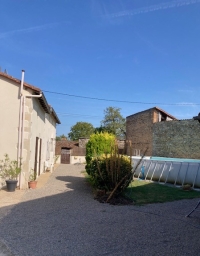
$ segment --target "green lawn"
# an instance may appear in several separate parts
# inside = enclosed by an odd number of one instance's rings
[[[180,188],[175,187],[151,182],[139,180],[134,180],[126,190],[126,195],[134,201],[136,205],[141,205],[153,203],[160,203],[183,199],[200,198],[200,192],[192,190],[190,191],[185,191]]]

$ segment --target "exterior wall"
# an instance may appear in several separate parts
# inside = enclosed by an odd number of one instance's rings
[[[11,160],[17,160],[17,155],[18,137],[19,115],[19,107],[20,103],[19,98],[19,85],[13,82],[9,82],[5,79],[0,79],[0,93],[1,97],[0,104],[0,118],[1,122],[0,129],[0,160],[4,159],[4,154],[8,154]],[[0,179],[0,188],[5,184],[3,180]]]
[[[49,169],[52,171],[54,163],[55,151],[55,147],[56,125],[55,121],[52,116],[44,112],[44,111],[40,105],[37,98],[27,98],[27,103],[30,106],[26,106],[26,114],[27,130],[26,135],[24,139],[24,148],[23,157],[26,164],[24,166],[24,171],[28,176],[28,172],[35,168],[35,160],[37,157],[37,161],[36,170],[38,176],[39,174],[39,170],[41,174],[42,173]],[[39,137],[38,144],[38,149],[37,147],[38,153],[36,157],[36,137]],[[40,146],[41,148],[41,161],[39,167],[39,158]],[[25,178],[28,179],[28,177]]]
[[[36,137],[42,139],[41,152],[41,160],[40,173],[44,172],[48,167],[51,171],[53,169],[55,153],[56,122],[51,114],[47,114],[41,106],[37,98],[29,98],[25,97],[24,113],[24,126],[23,141],[22,164],[22,172],[20,178],[20,188],[27,188],[27,183],[31,169],[34,169],[35,159],[35,151]],[[0,110],[0,119],[2,120],[0,128],[0,160],[3,159],[5,153],[7,153],[12,160],[17,160],[18,135],[19,119],[20,97],[19,98],[20,85],[5,78],[0,78],[0,95],[1,93]],[[23,89],[23,95],[32,95],[32,89]],[[37,173],[39,172],[39,153],[37,157]],[[0,179],[0,188],[3,184]],[[38,150],[38,154],[39,150],[40,142],[39,141]]]
[[[70,164],[81,163],[85,163],[85,158],[86,150],[85,146],[88,140],[89,139],[81,139],[80,138],[79,143],[71,141],[65,140],[67,139],[63,139],[60,141],[56,141],[56,159],[57,157],[56,163],[61,163],[61,150],[62,148],[66,148],[70,149]]]
[[[76,146],[75,144],[77,143],[70,141],[69,141],[65,139],[63,139],[59,141],[56,141],[56,145],[55,154],[57,155],[61,155],[61,150],[62,148],[66,148],[71,149]]]
[[[157,112],[152,109],[150,109],[145,111],[126,117],[126,138],[127,140],[132,142],[132,145],[133,155],[136,155],[136,151],[138,152],[139,149],[141,156],[145,151],[148,146],[148,149],[146,153],[146,155],[152,155],[153,127],[153,122],[159,121],[158,120],[158,116]],[[130,151],[128,150],[127,154],[130,154]]]
[[[55,154],[56,136],[56,123],[54,119],[51,115],[47,114],[44,116],[46,117],[45,122],[45,129],[44,140],[46,140],[46,163],[48,164],[47,168],[49,169],[50,167],[50,171],[52,171],[54,164],[55,158]],[[45,151],[44,152],[45,154]]]
[[[61,155],[55,155],[55,159],[54,163],[56,164],[60,164],[61,162]]]
[[[0,129],[0,159],[4,158],[5,153],[8,153],[10,158],[13,160],[17,160],[17,153],[18,137],[19,115],[19,108],[20,104],[19,97],[19,85],[13,82],[9,82],[5,79],[0,79],[0,93],[1,97],[0,104],[0,118],[1,122]]]
[[[86,148],[86,145],[89,140],[89,138],[80,138],[79,141],[79,147],[82,148]]]
[[[153,124],[153,156],[169,157],[178,158],[183,158],[200,159],[200,123],[195,120],[183,120],[179,121],[163,122]]]
[[[70,164],[81,163],[86,163],[85,156],[70,156]],[[55,164],[60,164],[61,162],[61,155],[56,155],[56,159]]]
[[[70,164],[81,163],[86,163],[85,156],[70,156]]]

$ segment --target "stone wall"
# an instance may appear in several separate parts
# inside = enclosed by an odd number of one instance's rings
[[[153,156],[168,157],[179,158],[183,158],[200,159],[200,124],[198,121],[191,119],[185,120],[165,122],[153,123]]]
[[[82,148],[86,148],[86,145],[89,140],[89,138],[79,138],[79,147]]]
[[[152,154],[153,128],[153,122],[156,122],[158,118],[157,112],[153,109],[151,109],[126,117],[126,138],[127,140],[132,142],[132,155],[136,155],[138,154],[142,155],[145,151],[148,146],[148,149],[146,153],[147,156],[151,156]],[[127,148],[127,154],[130,154],[130,152]]]

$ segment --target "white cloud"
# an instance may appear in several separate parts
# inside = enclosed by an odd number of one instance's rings
[[[29,33],[34,31],[38,31],[54,27],[55,26],[59,24],[57,23],[49,23],[51,24],[46,24],[38,26],[31,27],[22,29],[18,29],[2,33],[0,33],[0,39],[2,39],[10,37],[15,35],[16,34],[25,33]]]
[[[161,3],[156,5],[152,5],[147,7],[137,8],[133,10],[129,10],[115,13],[107,14],[104,15],[104,17],[111,18],[116,18],[126,16],[131,16],[140,14],[144,14],[145,13],[157,11],[165,9],[181,7],[182,6],[189,5],[193,4],[200,3],[200,0],[173,0],[175,1]]]

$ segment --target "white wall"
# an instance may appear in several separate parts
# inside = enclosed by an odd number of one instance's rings
[[[55,120],[51,114],[45,113],[39,102],[38,98],[29,98],[25,97],[25,105],[24,130],[24,134],[22,160],[21,188],[27,188],[28,179],[31,169],[34,169],[35,157],[35,152],[36,136],[43,140],[42,141],[41,160],[40,173],[44,172],[47,165],[52,171],[54,163],[55,147],[56,128],[56,124]],[[0,104],[0,118],[1,122],[0,129],[0,161],[2,158],[6,152],[12,160],[17,160],[18,133],[19,121],[19,117],[20,99],[19,95],[20,85],[7,79],[0,78],[0,93],[1,97]],[[32,94],[32,89],[24,89],[23,94],[27,96]],[[47,154],[47,141],[49,145],[49,154]],[[39,169],[39,163],[37,166],[37,172]],[[0,179],[0,187],[2,186],[2,182]],[[39,152],[39,144],[38,146],[38,154]],[[39,153],[38,155],[38,163],[39,161]]]
[[[85,156],[70,156],[70,164],[81,163],[86,163]],[[57,155],[56,158],[56,162],[54,162],[60,164],[61,162],[61,155]]]
[[[80,163],[86,163],[85,156],[70,156],[70,162],[71,164]]]
[[[35,155],[36,137],[40,138],[39,139],[38,144],[38,149],[37,162],[38,160],[37,169],[37,174],[39,170],[39,154],[40,142],[42,139],[41,152],[41,158],[40,173],[41,173],[45,172],[48,167],[51,171],[54,165],[55,145],[56,127],[56,123],[53,117],[49,114],[44,112],[43,108],[41,107],[37,98],[32,98],[32,106],[30,122],[30,128],[31,126],[30,132],[28,138],[29,141],[30,139],[30,151],[29,160],[30,158],[29,166],[29,170],[34,169],[35,159]]]
[[[1,122],[0,127],[0,160],[4,160],[4,155],[7,153],[12,160],[17,160],[17,156],[18,134],[19,112],[19,87],[17,83],[11,82],[11,83],[6,80],[7,79],[2,78],[1,80],[0,78],[0,93],[1,97],[0,102],[0,118]],[[4,185],[6,185],[4,181],[0,179],[0,188]]]
[[[11,83],[7,81],[4,79],[0,79],[0,93],[1,97],[0,102],[0,118],[1,122],[0,129],[0,159],[2,159],[3,158],[5,153],[9,154],[10,158],[14,160],[17,160],[17,150],[18,136],[19,114],[19,103],[20,105],[19,96],[19,87],[16,83],[12,82]]]

